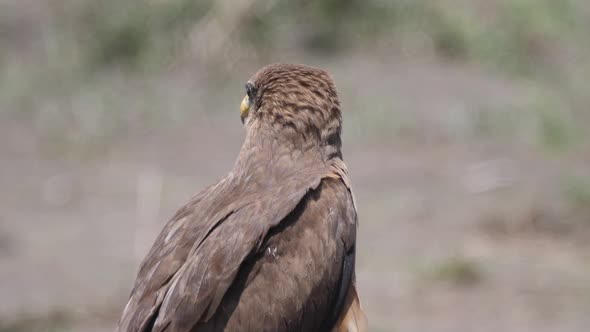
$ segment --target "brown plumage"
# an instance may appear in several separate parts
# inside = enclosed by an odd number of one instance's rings
[[[202,191],[176,213],[166,225],[142,263],[128,302],[117,327],[118,332],[257,331],[366,331],[366,319],[362,312],[355,287],[354,275],[357,214],[346,167],[340,151],[341,110],[334,84],[328,72],[307,66],[278,64],[264,67],[249,80],[246,86],[248,95],[243,104],[241,115],[247,131],[246,138],[233,169],[224,179]]]

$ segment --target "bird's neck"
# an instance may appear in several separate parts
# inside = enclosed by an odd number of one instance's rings
[[[297,136],[291,134],[287,135],[282,131],[270,124],[260,123],[255,123],[248,129],[246,137],[233,170],[234,176],[263,179],[269,183],[277,183],[290,178],[303,170],[325,168],[331,159],[341,158],[340,149],[340,140],[338,136],[336,144],[322,144],[318,141],[314,142],[309,137]]]

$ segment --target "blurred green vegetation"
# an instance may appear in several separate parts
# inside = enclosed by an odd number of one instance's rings
[[[590,25],[582,10],[577,9],[583,2],[571,0],[558,1],[544,0],[504,0],[461,2],[427,0],[423,1],[398,0],[394,1],[367,0],[281,1],[256,0],[241,1],[233,9],[230,1],[190,0],[147,1],[143,2],[106,0],[98,2],[65,0],[47,2],[45,15],[53,17],[41,27],[49,31],[40,37],[55,48],[60,60],[73,60],[61,56],[69,54],[81,54],[81,65],[96,65],[109,66],[115,64],[134,66],[150,58],[159,65],[163,55],[176,56],[188,43],[187,36],[204,21],[215,19],[228,24],[226,34],[231,43],[250,44],[260,53],[279,52],[284,49],[323,54],[371,48],[371,52],[404,48],[417,48],[411,52],[427,53],[429,46],[439,56],[485,63],[512,73],[533,74],[540,69],[551,70],[546,58],[574,51],[588,51],[586,32]],[[0,40],[2,52],[10,52],[11,44],[21,42],[18,37],[21,21],[4,17],[1,23],[6,36]],[[5,12],[11,6],[3,3]]]
[[[477,262],[466,258],[456,256],[454,257],[450,257],[430,266],[421,268],[419,272],[423,279],[436,282],[442,282],[457,286],[471,286],[480,282],[481,282],[484,277],[483,272]]]
[[[582,214],[586,216],[585,218],[590,224],[590,217],[588,217],[588,213],[590,213],[590,178],[582,176],[571,176],[566,179],[564,186],[564,192],[569,202],[574,209],[581,210]]]
[[[67,327],[70,320],[69,316],[65,313],[61,312],[51,312],[53,313],[39,317],[23,317],[13,318],[13,321],[9,322],[0,322],[0,332],[53,332],[68,331]]]
[[[194,109],[163,116],[158,110],[166,107],[157,95],[160,88],[156,83],[176,68],[192,68],[205,74],[205,81],[218,80],[213,91],[206,92],[209,100],[220,100],[227,81],[235,82],[235,72],[251,72],[251,68],[280,59],[325,59],[320,61],[356,56],[394,61],[436,61],[475,67],[530,85],[536,93],[527,110],[505,109],[493,113],[476,111],[466,120],[469,125],[462,129],[466,134],[520,136],[527,131],[540,146],[560,150],[569,148],[585,131],[580,128],[578,119],[588,120],[586,106],[590,101],[590,95],[585,93],[590,71],[589,11],[584,1],[574,0],[413,1],[353,0],[294,1],[244,0],[238,2],[201,0],[99,1],[55,0],[31,5],[10,1],[0,3],[0,49],[0,109],[3,114],[37,119],[41,130],[60,146],[74,142],[84,151],[87,143],[114,137],[133,126],[148,127],[188,116]],[[423,129],[419,121],[406,114],[382,118],[392,112],[379,105],[374,108],[379,111],[361,115],[368,126],[377,125],[377,134],[415,135]],[[92,101],[82,114],[75,104]],[[130,103],[130,97],[147,101]],[[195,108],[206,110],[208,105],[198,104]]]

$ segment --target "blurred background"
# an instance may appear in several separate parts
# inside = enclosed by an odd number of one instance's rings
[[[590,325],[590,131],[590,3],[584,0],[338,0],[310,1],[250,0],[101,0],[0,0],[0,332],[111,331],[125,303],[139,264],[165,221],[194,194],[230,171],[244,137],[238,111],[246,80],[263,65],[276,62],[304,63],[328,69],[336,79],[344,110],[344,155],[352,177],[360,214],[357,277],[363,304],[370,321],[370,331],[444,332],[494,331],[587,332]]]

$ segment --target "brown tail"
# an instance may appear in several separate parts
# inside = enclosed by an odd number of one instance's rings
[[[356,288],[354,283],[352,283],[348,291],[344,309],[339,318],[335,326],[331,332],[364,332],[368,331],[368,321],[361,307]]]

